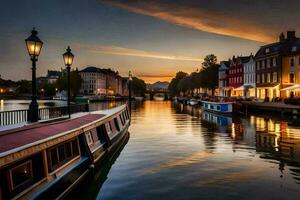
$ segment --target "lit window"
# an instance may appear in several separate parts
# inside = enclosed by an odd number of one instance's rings
[[[270,73],[267,73],[267,82],[270,83],[271,81],[271,77]]]
[[[277,72],[273,72],[273,82],[277,82]]]

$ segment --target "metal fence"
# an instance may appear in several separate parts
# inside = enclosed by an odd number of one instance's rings
[[[1,111],[0,114],[0,126],[3,126],[16,124],[21,123],[28,122],[28,114],[29,110],[25,109],[26,110],[21,110]],[[68,115],[68,109],[67,105],[62,107],[54,107],[40,108],[39,111],[39,120],[46,120],[58,118],[63,117]],[[70,106],[70,110],[71,114],[77,113],[80,112],[88,112],[89,110],[89,104],[75,104],[77,105],[72,105]]]

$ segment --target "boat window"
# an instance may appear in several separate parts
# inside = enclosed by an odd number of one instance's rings
[[[69,158],[72,156],[71,148],[71,144],[70,143],[66,143],[65,146],[66,153],[66,157]]]
[[[77,138],[66,142],[62,144],[57,145],[47,150],[49,167],[49,172],[51,172],[63,165],[70,160],[78,155],[79,155],[78,142]]]
[[[126,121],[126,119],[123,111],[121,114],[121,115],[123,119],[124,125]]]
[[[31,160],[25,162],[10,170],[11,181],[12,190],[13,190],[18,187],[23,185],[31,181],[33,181],[32,163],[32,161]]]
[[[217,106],[217,110],[220,110],[220,106]]]
[[[121,121],[122,127],[124,124],[123,118],[121,113],[119,116],[119,117]]]
[[[60,161],[64,161],[66,158],[65,149],[65,145],[63,144],[59,146],[58,149],[59,155],[59,159]]]
[[[87,139],[87,143],[90,147],[93,143],[93,139],[92,138],[91,131],[89,131],[85,133],[86,141]]]
[[[77,156],[78,155],[79,155],[78,143],[77,139],[76,139],[72,141],[72,145],[73,157]]]
[[[123,113],[125,120],[128,120],[128,118],[125,111]]]
[[[58,149],[54,148],[50,150],[52,164],[53,166],[58,164],[58,159],[57,150]]]
[[[103,144],[107,142],[106,134],[107,134],[106,128],[105,124],[101,124],[101,125],[97,127],[97,131],[98,137],[100,141],[101,144]]]
[[[114,122],[117,130],[120,131],[120,129],[117,118],[114,118]]]
[[[119,116],[119,120],[117,121],[121,121],[121,125],[123,125],[123,119],[121,113]]]
[[[108,121],[105,125],[105,129],[106,127],[107,134],[111,134],[112,132],[112,130],[109,122]]]

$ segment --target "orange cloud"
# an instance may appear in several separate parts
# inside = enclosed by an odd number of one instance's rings
[[[74,45],[76,47],[90,51],[98,53],[115,55],[126,56],[142,57],[147,58],[163,59],[170,60],[185,61],[189,61],[202,62],[203,60],[204,59],[193,57],[177,55],[174,55],[156,52],[133,49],[115,46],[92,45],[88,44],[78,44],[78,43]]]
[[[221,12],[204,9],[200,7],[187,6],[180,4],[170,3],[160,3],[157,1],[132,1],[110,0],[103,0],[99,1],[124,9],[140,14],[155,17],[171,23],[186,27],[191,28],[202,31],[228,36],[250,40],[267,43],[275,41],[273,35],[268,34],[271,32],[270,28],[252,21],[232,16]]]

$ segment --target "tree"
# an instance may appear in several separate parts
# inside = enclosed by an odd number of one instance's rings
[[[132,80],[131,85],[132,91],[134,95],[144,96],[146,91],[146,83],[144,82],[145,81],[136,77],[133,77]]]
[[[205,69],[203,69],[202,73],[201,71],[202,75],[202,83],[201,85],[203,88],[207,88],[212,90],[212,95],[214,95],[214,92],[215,90],[218,86],[218,71],[219,65],[215,64]]]
[[[180,71],[178,73],[177,71],[175,78],[172,79],[168,87],[168,89],[171,94],[172,95],[174,96],[179,94],[180,93],[179,84],[180,80],[188,76],[188,74],[184,72]]]
[[[207,55],[204,59],[204,62],[202,64],[202,69],[205,69],[210,67],[214,65],[216,65],[217,61],[217,57],[213,54],[209,54],[211,55]]]
[[[42,95],[43,96],[49,97],[54,96],[56,91],[55,90],[55,85],[54,83],[50,83],[47,81],[45,81],[43,82],[39,84],[38,83],[37,89],[38,93]]]
[[[81,76],[79,74],[78,69],[77,69],[70,71],[70,83],[71,95],[76,96],[80,89],[81,88],[82,80]],[[67,72],[68,71],[64,70],[61,77],[56,81],[56,87],[61,91],[63,90],[67,91]]]
[[[202,64],[202,70],[199,72],[202,74],[201,77],[202,80],[200,81],[201,83],[201,87],[211,89],[212,91],[212,95],[214,95],[214,92],[216,88],[218,85],[218,72],[219,66],[217,63],[217,57],[213,54],[209,54],[211,55],[207,55],[204,59],[204,61]]]
[[[30,94],[32,91],[31,81],[25,80],[21,80],[17,82],[18,88],[17,87],[17,92],[20,94]]]

